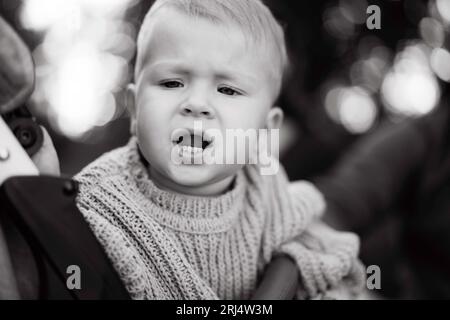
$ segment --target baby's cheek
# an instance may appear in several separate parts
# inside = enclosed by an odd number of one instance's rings
[[[254,102],[256,103],[252,104],[251,108],[247,108],[247,110],[245,110],[245,116],[244,116],[247,121],[247,124],[249,127],[257,129],[265,127],[266,117],[270,109],[262,102]]]
[[[222,117],[225,121],[225,127],[229,129],[243,129],[258,128],[260,122],[261,116],[256,108],[252,108],[248,105],[244,105],[239,107],[232,110],[226,110],[222,113]]]

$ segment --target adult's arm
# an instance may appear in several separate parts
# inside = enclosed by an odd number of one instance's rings
[[[387,124],[368,136],[359,140],[349,153],[347,153],[329,173],[316,179],[316,185],[326,198],[327,208],[325,219],[346,229],[362,232],[369,227],[396,201],[400,193],[405,187],[410,177],[421,170],[428,159],[442,148],[442,139],[445,135],[444,129],[447,125],[448,111],[447,106],[443,106],[431,114],[419,119],[405,121],[399,124]]]

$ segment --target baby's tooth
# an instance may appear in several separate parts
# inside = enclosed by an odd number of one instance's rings
[[[180,148],[180,152],[181,154],[190,155],[195,154],[199,154],[203,152],[203,149],[201,148],[189,146],[181,146]]]

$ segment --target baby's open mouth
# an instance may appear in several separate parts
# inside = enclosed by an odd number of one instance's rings
[[[180,145],[181,146],[190,146],[193,148],[200,148],[204,149],[212,142],[203,139],[202,136],[191,134],[190,135],[180,136],[176,142],[176,144]]]
[[[211,137],[209,137],[202,132],[195,133],[184,129],[176,130],[172,136],[172,140],[173,144],[178,146],[181,150],[182,153],[189,154],[194,154],[201,153],[209,147],[212,146],[213,140]]]

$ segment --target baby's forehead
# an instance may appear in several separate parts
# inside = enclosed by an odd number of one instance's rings
[[[256,50],[261,51],[261,49],[269,47],[269,43],[263,39],[256,33],[252,33],[250,29],[237,23],[231,19],[221,19],[214,17],[196,16],[192,16],[182,11],[175,7],[163,7],[154,12],[150,18],[142,26],[137,43],[138,51],[143,51],[153,49],[147,44],[156,37],[159,38],[160,34],[165,34],[165,31],[173,29],[174,26],[178,26],[184,22],[188,23],[193,21],[202,24],[202,28],[207,29],[211,32],[217,33],[217,37],[225,41],[230,40],[240,40],[239,45],[245,50]],[[188,25],[184,25],[180,28],[188,28],[188,32],[192,35],[204,31],[200,28],[190,28],[191,24]],[[232,42],[230,46],[236,42]]]
[[[145,55],[151,52],[157,51],[161,48],[169,47],[174,50],[194,50],[198,46],[208,45],[212,46],[217,45],[217,54],[229,55],[233,53],[238,56],[232,58],[237,58],[242,55],[249,54],[260,57],[262,52],[267,51],[267,44],[258,41],[235,25],[227,23],[219,23],[201,18],[194,18],[178,12],[172,12],[163,16],[159,15],[154,21],[151,29],[147,34],[147,38],[140,42],[139,50]],[[210,39],[210,43],[205,43],[206,39]]]
[[[175,22],[169,17],[177,14],[194,19],[200,19],[216,25],[226,25],[238,27],[246,35],[254,39],[262,37],[267,30],[267,25],[261,22],[257,13],[247,12],[234,12],[237,8],[230,10],[225,10],[216,4],[221,1],[214,0],[202,1],[202,7],[196,7],[194,4],[199,2],[194,0],[190,1],[181,1],[159,0],[150,10],[145,17],[139,33],[146,33],[156,21],[162,20],[163,23],[168,24]],[[188,6],[182,4],[192,3]],[[235,1],[236,5],[241,2]]]
[[[217,37],[226,41],[225,37],[236,36],[235,32],[230,33],[226,30],[238,30],[240,35],[244,40],[242,43],[244,51],[252,54],[257,58],[265,62],[264,68],[270,71],[275,81],[278,82],[277,87],[281,87],[282,78],[288,61],[284,42],[284,36],[281,28],[277,23],[268,10],[270,17],[258,15],[254,12],[244,12],[247,10],[242,10],[242,14],[231,14],[219,11],[201,11],[193,13],[187,11],[182,7],[178,7],[174,5],[165,5],[154,8],[150,11],[145,18],[138,36],[137,47],[137,53],[135,69],[135,80],[137,80],[140,73],[145,65],[150,54],[153,48],[149,45],[150,40],[155,36],[158,29],[163,30],[178,21],[180,16],[188,19],[200,21],[207,25],[223,27],[224,28],[210,28],[217,31]],[[163,3],[198,2],[196,1],[169,1],[162,0]],[[219,1],[211,0],[203,3],[214,3]],[[240,1],[237,1],[232,3],[239,6]],[[192,33],[196,30],[188,30]],[[241,1],[244,3],[248,1]]]

